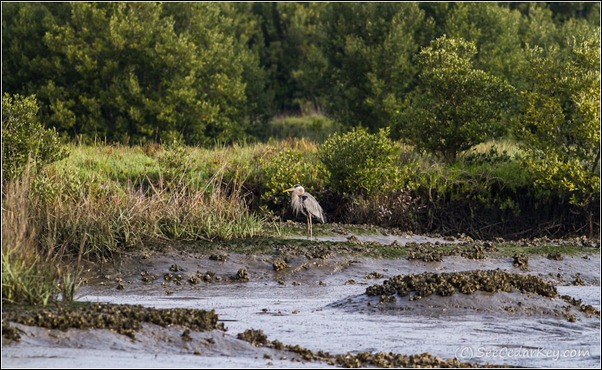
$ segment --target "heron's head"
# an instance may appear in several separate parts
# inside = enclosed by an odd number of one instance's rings
[[[297,194],[301,194],[304,192],[304,188],[299,184],[297,184],[292,187],[288,189],[284,190],[284,192],[288,192],[292,191],[292,192]]]

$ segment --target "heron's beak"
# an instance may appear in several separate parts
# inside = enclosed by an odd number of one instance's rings
[[[290,188],[285,190],[282,192],[287,192],[295,190],[294,189],[294,187],[292,187]]]

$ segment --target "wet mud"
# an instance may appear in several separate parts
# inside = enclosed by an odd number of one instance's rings
[[[503,243],[441,238],[419,239],[401,235],[355,236],[326,236],[313,242],[302,240],[268,240],[234,241],[215,246],[204,243],[147,249],[126,255],[112,263],[91,265],[76,300],[85,304],[72,310],[62,309],[62,320],[42,311],[27,319],[14,311],[3,312],[3,363],[11,367],[92,367],[100,361],[108,367],[295,367],[470,367],[479,366],[596,367],[600,363],[600,254],[596,242],[571,242],[572,249],[560,247],[537,255],[527,251],[552,241],[521,241],[518,246],[527,252],[503,253]],[[65,327],[61,320],[74,323]]]

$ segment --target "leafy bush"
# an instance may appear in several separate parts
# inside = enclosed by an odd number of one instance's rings
[[[377,134],[370,134],[363,129],[359,128],[346,133],[336,133],[332,135],[319,147],[318,154],[319,158],[324,164],[329,173],[329,184],[332,190],[344,196],[351,195],[372,195],[382,192],[387,189],[398,189],[402,184],[402,170],[398,162],[400,148],[388,138],[389,129],[381,129]]]
[[[4,180],[9,180],[21,175],[26,165],[30,162],[35,166],[39,166],[59,160],[69,155],[66,149],[61,143],[60,139],[55,130],[45,129],[38,119],[37,114],[39,109],[36,97],[34,95],[27,97],[5,93],[2,100],[2,167]]]
[[[534,179],[534,184],[538,192],[539,197],[546,199],[559,196],[563,199],[568,199],[570,204],[578,206],[586,206],[593,201],[599,200],[600,188],[600,177],[585,167],[582,162],[576,159],[566,159],[552,153],[545,153],[541,151],[532,150],[529,155],[521,158],[521,163],[529,172]]]
[[[522,162],[535,179],[535,185],[546,197],[555,193],[564,198],[568,198],[572,205],[583,206],[599,199],[600,186],[600,33],[599,27],[596,32],[578,32],[567,39],[568,48],[561,50],[557,48],[544,49],[537,47],[527,49],[527,65],[522,72],[534,82],[531,89],[522,93],[523,115],[518,129],[526,155]]]

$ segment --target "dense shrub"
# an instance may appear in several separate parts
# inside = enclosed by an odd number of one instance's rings
[[[2,101],[2,162],[3,180],[9,180],[21,175],[27,163],[31,162],[33,166],[41,166],[63,158],[68,155],[66,148],[61,144],[60,139],[55,130],[45,129],[39,121],[37,116],[39,107],[35,96],[24,97],[18,94],[13,96],[5,92]]]
[[[566,39],[567,48],[551,48],[547,50],[537,47],[527,49],[527,59],[529,63],[522,71],[533,83],[530,89],[522,92],[523,115],[518,128],[525,154],[521,163],[533,175],[535,186],[548,196],[557,194],[562,198],[568,198],[571,204],[580,206],[599,201],[600,186],[600,28],[594,31],[579,30]]]
[[[331,190],[343,196],[364,195],[372,195],[382,192],[387,189],[398,189],[402,184],[401,168],[398,162],[400,148],[388,138],[389,129],[381,129],[377,134],[371,134],[363,129],[359,128],[346,133],[335,133],[330,137],[319,147],[318,156],[328,171]]]

